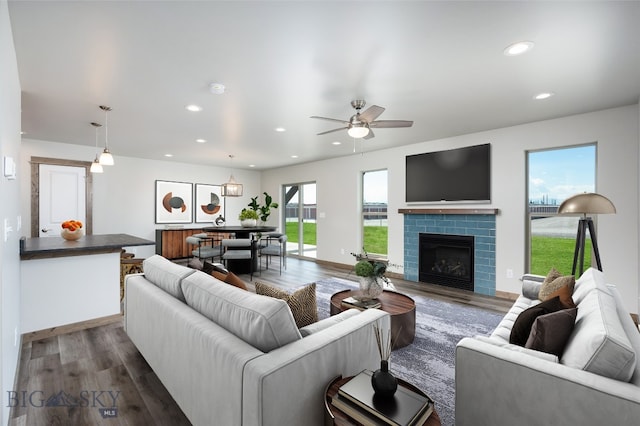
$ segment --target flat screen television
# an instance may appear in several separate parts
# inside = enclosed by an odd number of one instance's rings
[[[406,156],[406,203],[455,202],[469,202],[488,203],[491,199],[491,155],[490,144],[485,144],[454,149]]]

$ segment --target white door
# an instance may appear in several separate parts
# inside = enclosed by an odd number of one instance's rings
[[[79,220],[85,225],[86,221],[85,213],[86,209],[86,169],[82,167],[64,166],[44,164],[39,164],[39,222],[40,226],[39,237],[59,236],[62,222],[73,219]]]

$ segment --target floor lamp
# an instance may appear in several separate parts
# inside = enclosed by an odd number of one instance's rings
[[[595,214],[611,214],[616,213],[615,207],[609,199],[601,195],[594,193],[581,193],[570,197],[563,201],[558,210],[558,214],[582,214],[578,224],[572,271],[572,275],[576,275],[577,264],[579,258],[579,275],[583,274],[584,264],[584,253],[587,228],[591,237],[592,245],[598,270],[602,271],[602,268],[594,225],[592,218],[586,215]]]

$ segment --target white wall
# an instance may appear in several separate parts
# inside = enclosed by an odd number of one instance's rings
[[[20,287],[19,236],[18,225],[20,212],[19,195],[21,179],[10,180],[0,175],[0,192],[2,200],[0,204],[0,227],[4,228],[5,221],[14,230],[5,237],[0,237],[0,263],[1,281],[0,304],[1,308],[0,321],[0,346],[2,357],[0,372],[0,380],[2,396],[2,409],[0,413],[0,424],[7,424],[10,410],[7,403],[7,392],[14,389],[14,380],[20,348],[20,341],[16,342],[16,330],[20,330]],[[0,79],[0,162],[5,156],[9,156],[18,162],[20,151],[21,105],[21,94],[16,57],[6,1],[0,1],[0,64],[2,64],[2,73]]]
[[[104,173],[93,175],[93,234],[124,233],[155,241],[155,230],[165,228],[164,224],[155,224],[155,180],[163,180],[210,184],[221,184],[229,180],[230,168],[209,167],[169,161],[158,161],[119,156],[114,152],[115,166],[104,166]],[[95,156],[95,148],[62,143],[38,141],[25,139],[22,144],[21,157],[21,177],[24,182],[30,182],[29,159],[34,156],[86,161],[91,161]],[[237,198],[225,198],[227,225],[239,224],[237,216],[241,209],[247,206],[251,197],[260,194],[260,172],[233,169],[236,180],[244,185],[244,196]],[[29,224],[31,218],[29,185],[25,185],[20,203],[24,223]],[[155,246],[142,246],[127,249],[141,257],[147,257],[155,253]],[[185,227],[207,226],[207,224],[184,224]],[[23,235],[30,236],[28,227],[23,229]]]
[[[532,150],[597,142],[597,191],[611,199],[617,208],[617,215],[602,215],[597,218],[598,236],[603,268],[609,281],[618,285],[630,312],[638,312],[639,280],[638,258],[639,222],[639,116],[638,105],[630,106],[427,142],[396,148],[266,171],[262,177],[262,189],[272,194],[280,194],[280,184],[315,181],[317,185],[318,212],[324,213],[324,218],[318,218],[318,259],[347,264],[354,262],[349,253],[360,249],[360,235],[358,203],[360,171],[387,168],[389,173],[389,259],[391,263],[402,265],[404,261],[403,250],[403,218],[398,209],[405,208],[404,159],[406,155],[485,143],[492,143],[492,204],[479,206],[500,209],[496,224],[496,290],[514,293],[520,293],[519,275],[525,272],[526,180],[525,159],[527,150]],[[506,269],[513,269],[515,278],[506,279]]]

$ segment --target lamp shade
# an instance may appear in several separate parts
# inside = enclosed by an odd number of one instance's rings
[[[581,193],[572,196],[563,201],[559,207],[558,212],[560,214],[611,214],[616,213],[616,209],[612,202],[608,198],[596,193]]]
[[[90,168],[90,172],[93,173],[103,173],[103,168],[99,161],[98,157],[96,155],[96,158],[92,163]]]
[[[222,185],[221,192],[222,196],[227,197],[239,197],[243,195],[243,185],[236,182],[233,175],[231,175],[229,181]]]
[[[349,128],[347,132],[352,138],[362,138],[368,135],[369,133],[369,129],[365,124],[361,123],[354,123]]]
[[[107,165],[109,166],[114,165],[114,160],[112,155],[108,149],[109,148],[104,148],[104,150],[101,154],[99,158],[99,161],[101,165]]]

